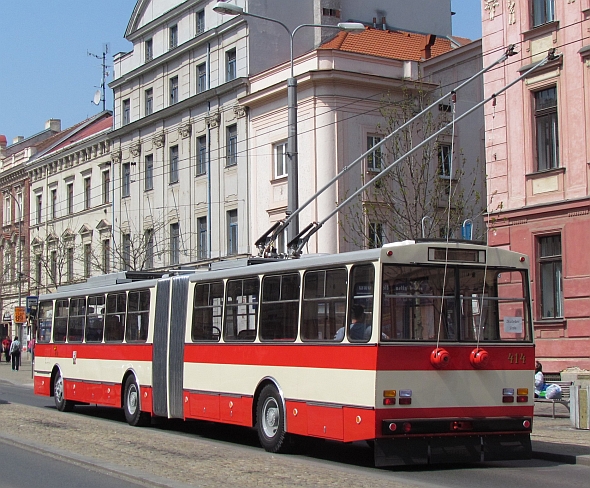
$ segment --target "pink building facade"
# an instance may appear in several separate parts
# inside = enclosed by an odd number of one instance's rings
[[[590,108],[589,78],[590,74],[590,0],[482,0],[484,67],[498,59],[510,44],[514,44],[517,54],[484,76],[484,90],[486,98],[520,76],[555,48],[555,58],[497,97],[497,105],[487,104],[485,112],[489,244],[527,253],[530,257],[536,354],[547,372],[558,372],[568,367],[590,368],[590,253],[586,246],[590,244],[590,141],[588,136]]]

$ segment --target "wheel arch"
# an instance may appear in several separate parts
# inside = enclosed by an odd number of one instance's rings
[[[126,392],[125,391],[125,386],[127,381],[129,377],[133,376],[137,385],[140,404],[141,407],[141,387],[137,379],[137,374],[133,368],[129,368],[123,376],[121,384],[120,407],[120,408],[124,408],[125,396]]]
[[[280,386],[278,381],[273,377],[267,376],[262,379],[258,384],[255,390],[253,398],[252,409],[252,427],[256,426],[257,420],[257,407],[260,396],[263,389],[268,385],[273,385],[277,390],[282,403],[283,411],[284,419],[283,417],[285,431],[287,431],[287,416],[286,403],[282,388]]]

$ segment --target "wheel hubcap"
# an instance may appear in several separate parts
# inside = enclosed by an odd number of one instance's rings
[[[135,412],[137,408],[138,398],[137,390],[135,386],[136,385],[132,385],[129,390],[127,398],[127,406],[129,413],[133,415]]]
[[[58,402],[62,402],[63,398],[63,380],[61,376],[59,376],[55,384],[54,394]]]
[[[274,398],[267,398],[263,406],[262,411],[262,426],[264,432],[267,437],[272,438],[276,433],[278,429],[279,425],[279,408],[277,403]]]

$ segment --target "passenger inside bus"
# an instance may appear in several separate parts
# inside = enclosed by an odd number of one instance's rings
[[[365,310],[363,306],[359,305],[353,305],[351,312],[352,312],[352,319],[349,328],[349,339],[359,341],[367,340],[371,337],[372,327],[365,324]],[[341,327],[336,333],[333,340],[340,341],[344,338],[344,327]]]

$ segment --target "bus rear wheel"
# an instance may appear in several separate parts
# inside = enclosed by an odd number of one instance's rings
[[[149,420],[149,413],[141,411],[141,406],[139,388],[134,376],[129,376],[125,383],[124,394],[124,409],[126,420],[130,426],[144,426],[148,424]]]
[[[63,378],[60,371],[58,371],[54,383],[54,399],[57,410],[61,412],[69,412],[73,410],[74,406],[74,402],[69,400],[65,399],[64,383]]]
[[[288,449],[287,435],[285,429],[285,415],[282,400],[277,389],[274,385],[268,385],[263,388],[257,403],[257,430],[259,439],[262,446],[267,452],[278,453],[286,452]]]

